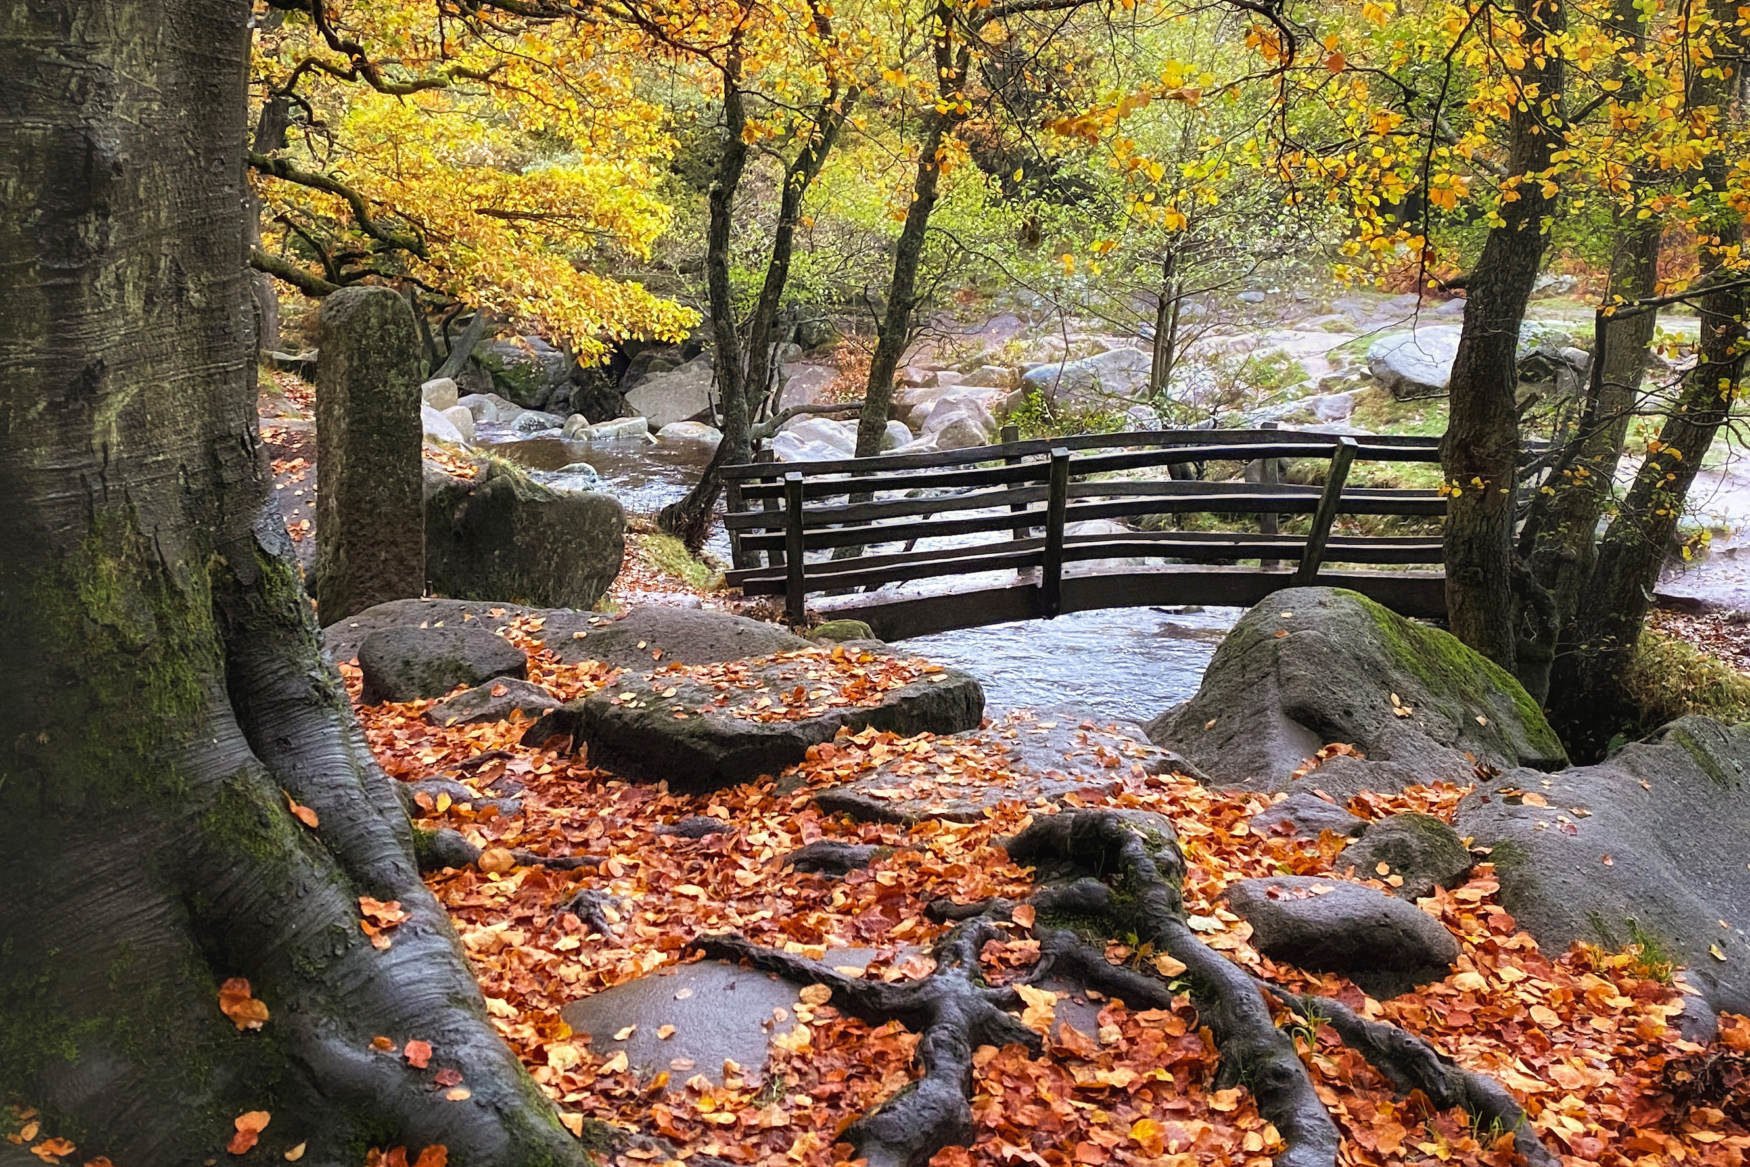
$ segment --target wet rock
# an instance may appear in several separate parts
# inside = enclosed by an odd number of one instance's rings
[[[424,382],[421,386],[422,403],[441,412],[458,405],[458,384],[453,378],[443,377]]]
[[[1400,974],[1411,979],[1436,979],[1458,959],[1457,940],[1435,919],[1412,904],[1357,883],[1314,877],[1281,876],[1241,881],[1227,889],[1228,905],[1252,926],[1251,942],[1263,955],[1309,970],[1351,974]]]
[[[567,1006],[561,1014],[574,1031],[590,1036],[590,1050],[603,1058],[624,1051],[632,1073],[644,1078],[667,1070],[679,1081],[699,1073],[721,1084],[728,1060],[752,1077],[760,1073],[768,1062],[772,1036],[792,1030],[801,987],[771,974],[717,961],[703,961],[676,966],[593,994]],[[828,949],[824,964],[862,971],[877,954],[872,949]]]
[[[1402,884],[1394,887],[1393,895],[1411,901],[1433,894],[1436,887],[1449,888],[1461,882],[1475,864],[1472,856],[1455,829],[1436,817],[1418,813],[1403,813],[1378,820],[1367,826],[1364,836],[1344,850],[1337,861],[1338,868],[1351,867],[1357,876],[1390,881],[1391,876],[1401,877]]]
[[[494,393],[469,393],[458,398],[457,404],[469,411],[477,424],[502,425],[507,424],[525,411],[523,407]]]
[[[722,440],[723,436],[722,432],[714,426],[701,422],[691,421],[675,422],[662,428],[656,436],[660,442],[683,443],[698,445],[710,450],[715,450]]]
[[[425,543],[427,575],[432,591],[454,597],[514,601],[554,607],[589,608],[602,596],[619,572],[624,553],[625,516],[619,501],[601,493],[560,493],[501,463],[492,463],[478,479],[433,483],[425,498]]]
[[[444,727],[460,724],[503,721],[518,713],[534,717],[558,707],[559,702],[540,686],[523,680],[499,679],[463,691],[431,707],[424,715],[424,720],[432,725]]]
[[[460,685],[472,686],[497,677],[524,677],[528,661],[523,651],[497,635],[478,628],[426,628],[402,627],[377,630],[365,637],[357,652],[363,683],[361,699],[366,704],[443,696]]]
[[[538,745],[563,736],[588,747],[591,763],[640,781],[666,781],[675,790],[715,790],[775,774],[803,760],[811,746],[830,740],[842,728],[854,733],[867,728],[899,734],[951,733],[977,725],[984,709],[982,689],[971,676],[948,669],[879,695],[872,705],[833,705],[826,693],[816,699],[809,691],[821,686],[810,669],[827,650],[813,648],[748,661],[731,694],[675,671],[626,676],[611,688],[570,703],[546,715],[524,737],[525,744]],[[756,711],[783,710],[801,690],[807,703],[797,714],[777,720],[758,720]]]
[[[950,736],[909,742],[892,757],[844,783],[821,790],[813,801],[828,813],[846,813],[859,820],[906,823],[930,820],[976,822],[990,809],[1004,802],[1055,803],[1077,793],[1113,794],[1153,774],[1195,772],[1182,757],[1149,744],[1138,727],[1082,711],[1067,709],[1015,711],[993,725]]]
[[[566,420],[562,428],[562,435],[569,439],[590,442],[645,440],[650,437],[650,422],[644,417],[619,418],[592,424],[583,414],[574,414]],[[705,429],[713,428],[699,423],[675,423],[667,428],[671,429],[681,426],[701,426]]]
[[[525,410],[513,417],[508,424],[511,431],[518,434],[531,435],[561,430],[565,423],[565,418],[559,415],[535,410]]]
[[[1615,950],[1650,940],[1688,967],[1684,977],[1716,1011],[1750,1012],[1750,877],[1744,840],[1750,837],[1750,727],[1726,725],[1708,718],[1686,716],[1599,764],[1552,773],[1512,772],[1478,788],[1459,806],[1457,830],[1489,850],[1500,882],[1502,905],[1549,951],[1559,951],[1577,939]]]
[[[638,382],[626,395],[628,404],[658,430],[673,423],[692,419],[708,413],[712,405],[711,394],[714,383],[714,373],[710,355],[702,355],[672,370],[654,374]]]
[[[459,405],[453,405],[441,411],[441,416],[446,419],[459,435],[464,444],[472,444],[477,437],[474,418],[470,411]]]
[[[1309,790],[1293,790],[1280,801],[1254,815],[1249,822],[1253,831],[1268,835],[1277,834],[1302,835],[1317,839],[1326,829],[1340,836],[1359,836],[1367,827],[1365,821]]]
[[[1444,632],[1397,615],[1373,601],[1344,589],[1313,587],[1281,590],[1247,612],[1219,646],[1194,697],[1149,724],[1150,740],[1183,753],[1217,780],[1256,790],[1286,790],[1295,771],[1329,742],[1349,743],[1365,756],[1331,758],[1314,772],[1319,787],[1342,799],[1362,789],[1391,790],[1436,779],[1471,782],[1478,762],[1502,770],[1524,765],[1553,769],[1565,763],[1565,752],[1537,705],[1510,675]]]

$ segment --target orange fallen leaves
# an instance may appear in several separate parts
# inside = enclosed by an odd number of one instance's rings
[[[259,1140],[260,1134],[271,1122],[270,1112],[257,1110],[245,1112],[234,1120],[234,1133],[227,1145],[228,1152],[233,1155],[243,1155],[253,1148]]]
[[[373,945],[380,949],[387,949],[391,943],[388,932],[406,920],[407,914],[401,907],[399,901],[381,901],[366,895],[358,898],[361,915],[360,926]]]
[[[820,745],[792,773],[719,793],[684,797],[591,769],[587,757],[520,746],[521,721],[434,728],[420,720],[428,701],[361,709],[371,746],[392,776],[455,778],[477,798],[421,802],[424,825],[455,827],[483,850],[601,858],[574,870],[487,863],[429,876],[480,976],[490,1016],[575,1132],[587,1118],[633,1126],[731,1162],[830,1167],[843,1127],[911,1080],[917,1036],[894,1024],[873,1027],[841,1014],[817,988],[800,995],[799,1013],[773,1026],[778,1042],[768,1067],[733,1067],[714,1081],[678,1055],[660,1076],[640,1081],[622,1050],[591,1048],[558,1015],[566,1003],[674,965],[696,933],[729,930],[833,964],[837,948],[874,948],[865,976],[893,980],[929,972],[925,949],[944,930],[924,913],[932,899],[1024,898],[1033,884],[997,844],[1050,806],[1002,801],[975,821],[864,825],[824,814],[810,800],[817,789],[883,770],[895,797],[1016,789],[1006,759],[964,742],[863,733]],[[1673,1028],[1680,997],[1619,953],[1542,953],[1499,904],[1499,885],[1486,863],[1463,885],[1420,902],[1460,939],[1461,957],[1451,975],[1403,997],[1370,1002],[1348,981],[1277,965],[1252,949],[1249,928],[1223,906],[1223,891],[1237,879],[1285,873],[1333,878],[1342,840],[1253,832],[1248,823],[1270,797],[1204,788],[1176,776],[1149,777],[1116,755],[1096,759],[1112,781],[1067,797],[1068,804],[1151,810],[1174,819],[1186,859],[1185,902],[1209,942],[1240,963],[1298,990],[1324,993],[1421,1034],[1463,1065],[1495,1074],[1524,1104],[1539,1135],[1574,1167],[1736,1167],[1750,1147],[1746,1128],[1705,1105],[1680,1118],[1660,1076],[1692,1049]],[[1014,1047],[980,1050],[974,1062],[974,1143],[938,1153],[932,1167],[1266,1164],[1283,1142],[1244,1090],[1213,1091],[1214,1048],[1183,993],[1170,1010],[1132,1011],[1113,1001],[1049,997],[1028,1006],[1059,1021],[1042,1057]],[[1344,1138],[1344,1162],[1352,1167],[1405,1167],[1440,1162],[1507,1167],[1508,1147],[1478,1137],[1459,1114],[1431,1113],[1421,1097],[1399,1098],[1356,1056],[1315,1023],[1292,1031]],[[562,665],[513,624],[506,635],[531,652],[530,678],[564,700],[605,688],[642,703],[689,682],[718,688],[724,710],[759,721],[859,700],[891,684],[928,682],[921,664],[872,669],[855,654],[808,649],[794,657],[795,678],[757,694],[737,666],[660,667],[640,678],[590,663]],[[782,863],[791,851],[823,837],[893,849],[839,880],[794,872]],[[1450,819],[1466,787],[1438,784],[1348,799],[1348,809],[1366,820],[1411,810]],[[982,958],[993,984],[1015,983],[1039,957],[1025,911]],[[605,936],[554,908],[585,888],[614,899],[615,935]],[[1184,970],[1164,955],[1113,943],[1107,955],[1173,977]],[[692,815],[721,820],[730,830],[688,839],[658,829]],[[523,809],[512,818],[482,808],[515,784]],[[433,1076],[445,1098],[468,1093],[448,1067]],[[1750,1021],[1727,1020],[1725,1040],[1750,1044]],[[1332,745],[1305,768],[1315,786],[1317,762],[1355,752]]]
[[[239,1030],[259,1030],[270,1018],[268,1006],[263,1002],[253,997],[250,982],[245,978],[229,978],[220,987],[218,995],[220,1011],[231,1020]]]
[[[403,1057],[410,1066],[417,1069],[425,1069],[429,1064],[433,1051],[429,1042],[418,1039],[412,1039],[407,1042],[403,1048]]]
[[[305,826],[313,830],[319,828],[320,821],[316,811],[309,807],[297,803],[289,792],[282,792],[284,796],[290,811],[297,820]]]

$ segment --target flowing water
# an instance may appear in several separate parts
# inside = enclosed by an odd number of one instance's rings
[[[1051,620],[1017,622],[936,634],[904,641],[895,647],[971,673],[984,684],[988,705],[995,710],[1072,704],[1115,718],[1145,722],[1194,694],[1217,644],[1242,613],[1238,608],[1177,609],[1129,608],[1074,613]]]
[[[1153,717],[1194,694],[1217,643],[1239,616],[1239,608],[1173,609],[1132,608],[1077,613],[1046,621],[1015,622],[915,638],[895,646],[970,673],[983,683],[989,705],[995,710],[1072,704],[1114,717],[1142,721]],[[549,471],[586,461],[601,475],[602,488],[619,498],[629,513],[650,516],[684,494],[709,456],[702,446],[631,441],[594,444],[547,435],[523,438],[482,432],[496,453],[536,470]],[[728,562],[729,548],[726,534],[718,527],[705,548],[719,562]]]

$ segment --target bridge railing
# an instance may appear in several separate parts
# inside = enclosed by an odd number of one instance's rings
[[[734,567],[728,581],[750,595],[784,595],[790,621],[804,624],[808,595],[862,591],[925,579],[1015,572],[1017,581],[978,589],[1013,619],[1122,602],[1224,602],[1249,603],[1259,591],[1315,579],[1330,564],[1385,565],[1398,569],[1437,566],[1442,556],[1439,535],[1348,535],[1332,533],[1338,515],[1437,518],[1445,513],[1445,499],[1435,490],[1349,486],[1349,471],[1355,462],[1438,463],[1438,439],[1258,429],[1143,432],[1012,442],[963,450],[791,464],[763,462],[726,468]],[[1326,459],[1328,471],[1319,485],[1264,481],[1203,482],[1172,475],[1196,462]],[[1136,530],[1111,527],[1111,520],[1189,514],[1311,517],[1305,533],[1283,534],[1261,521],[1261,531]],[[979,622],[976,598],[929,597],[964,610],[899,619],[888,631]],[[1104,560],[1102,588],[1082,587],[1065,566]],[[1180,586],[1143,578],[1170,564]],[[1243,579],[1234,570],[1240,560],[1259,562]],[[1414,592],[1426,606],[1427,587]],[[1421,583],[1440,578],[1424,570]]]

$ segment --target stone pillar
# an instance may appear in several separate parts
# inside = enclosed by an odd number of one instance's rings
[[[354,286],[333,293],[322,302],[316,400],[317,480],[315,592],[325,626],[382,601],[421,596],[425,580],[419,342],[411,309],[397,293],[384,287]]]

